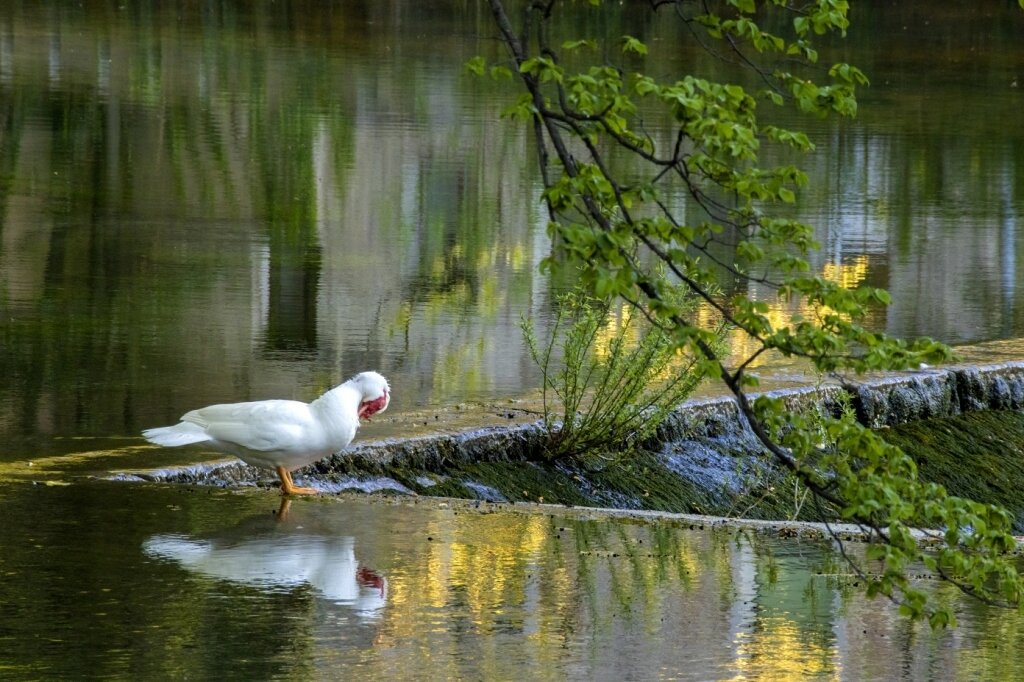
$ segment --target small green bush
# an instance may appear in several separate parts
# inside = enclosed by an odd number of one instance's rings
[[[546,344],[540,345],[532,321],[524,318],[521,324],[531,356],[543,372],[543,420],[548,436],[545,455],[549,458],[608,459],[630,452],[651,436],[666,416],[696,388],[702,378],[693,359],[679,351],[669,335],[631,307],[623,311],[621,324],[615,330],[609,321],[613,305],[575,290],[558,297],[556,318]]]

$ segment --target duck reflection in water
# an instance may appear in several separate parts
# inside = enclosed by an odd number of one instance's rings
[[[200,537],[172,534],[153,535],[143,543],[143,551],[150,557],[176,562],[188,570],[202,576],[244,584],[267,590],[293,589],[308,586],[322,599],[351,608],[361,616],[371,618],[385,607],[387,596],[387,581],[382,575],[358,563],[354,551],[355,539],[350,536],[333,535],[310,529],[289,513],[290,501],[284,499],[276,518],[266,513],[253,517],[226,531]]]

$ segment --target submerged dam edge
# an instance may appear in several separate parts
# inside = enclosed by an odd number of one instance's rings
[[[484,427],[461,432],[362,442],[296,473],[325,493],[355,490],[366,492],[390,491],[501,502],[523,501],[762,518],[801,518],[820,521],[821,516],[775,489],[783,478],[750,429],[731,396],[689,400],[678,407],[660,427],[642,456],[625,458],[599,470],[581,465],[544,462],[542,454],[544,432],[539,422]],[[872,429],[889,428],[921,420],[945,418],[983,410],[1024,410],[1024,360],[986,365],[956,365],[859,379],[854,382],[764,392],[782,399],[794,411],[823,407],[832,411],[848,399],[861,423]],[[115,479],[230,486],[267,485],[273,475],[235,460],[116,474]]]

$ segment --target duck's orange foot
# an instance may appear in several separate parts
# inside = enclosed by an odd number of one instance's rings
[[[314,495],[320,492],[313,488],[296,486],[293,481],[290,472],[279,466],[276,470],[281,481],[281,486],[282,494],[287,495]]]
[[[282,485],[282,493],[285,495],[314,495],[319,494],[319,490],[309,487],[293,486],[287,487]]]

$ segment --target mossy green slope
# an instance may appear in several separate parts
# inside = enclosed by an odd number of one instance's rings
[[[1007,410],[969,412],[953,417],[912,422],[880,431],[881,435],[889,442],[900,447],[917,462],[921,479],[942,484],[952,494],[1005,507],[1015,518],[1014,528],[1018,532],[1024,532],[1024,413]]]

